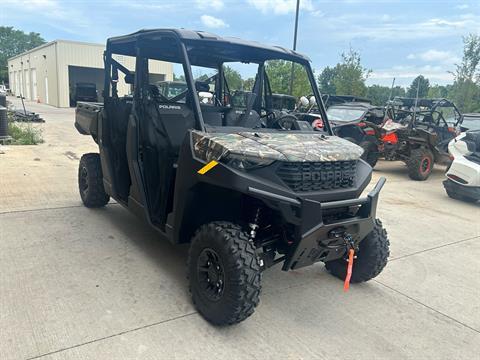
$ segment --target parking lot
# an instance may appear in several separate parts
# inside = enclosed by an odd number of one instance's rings
[[[389,233],[391,248],[390,262],[382,274],[370,283],[352,286],[350,292],[344,293],[342,283],[329,275],[321,264],[286,273],[275,267],[264,273],[261,303],[252,317],[237,326],[222,328],[212,327],[196,313],[190,301],[186,277],[186,247],[176,247],[158,240],[155,233],[120,206],[112,202],[105,209],[93,210],[82,207],[77,188],[77,166],[81,154],[97,149],[92,139],[77,133],[73,125],[74,109],[56,109],[42,104],[26,103],[29,110],[39,112],[46,121],[42,126],[45,143],[37,146],[4,146],[0,157],[0,359],[139,359],[182,358],[336,359],[470,359],[480,352],[480,204],[464,203],[447,198],[442,185],[445,168],[438,165],[427,182],[409,180],[404,163],[381,161],[374,172],[372,184],[382,175],[388,180],[381,194],[378,215]]]

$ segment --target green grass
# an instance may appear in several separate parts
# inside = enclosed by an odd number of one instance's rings
[[[13,139],[11,143],[13,145],[36,145],[44,142],[42,135],[42,130],[36,127],[29,123],[8,122],[8,133]]]

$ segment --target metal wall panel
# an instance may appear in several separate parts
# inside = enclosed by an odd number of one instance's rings
[[[13,92],[17,96],[23,95],[25,97],[35,101],[38,100],[43,103],[47,103],[51,105],[58,106],[57,88],[53,86],[48,86],[48,95],[45,83],[56,83],[57,76],[55,50],[55,43],[53,42],[39,47],[17,56],[8,60],[8,66],[11,77],[9,80]],[[36,84],[37,84],[36,95],[33,88],[34,82],[32,81],[31,70],[35,68]],[[44,80],[48,77],[48,81]]]
[[[18,97],[20,93],[24,96],[29,95],[31,99],[50,104],[59,107],[68,107],[70,103],[68,70],[69,66],[87,67],[100,69],[104,68],[103,59],[104,45],[61,40],[57,40],[24,53],[8,60],[8,65],[10,77],[10,84]],[[157,61],[152,61],[150,71],[156,74],[165,74],[165,80],[173,80],[173,64]],[[125,83],[122,76],[117,87],[120,95],[127,94],[130,90],[130,86]],[[128,68],[133,70],[135,65],[135,59],[124,56],[118,60]],[[36,85],[36,90],[33,89],[34,83],[32,79],[31,69],[35,69]]]

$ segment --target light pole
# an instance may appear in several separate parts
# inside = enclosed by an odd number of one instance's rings
[[[298,26],[299,10],[300,0],[297,0],[296,7],[295,23],[294,30],[293,50],[296,51],[297,39]],[[290,95],[292,95],[293,91],[294,68],[294,63],[292,62],[291,72],[290,85]]]

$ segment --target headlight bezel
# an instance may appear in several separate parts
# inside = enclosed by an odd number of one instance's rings
[[[248,156],[234,153],[229,153],[224,156],[219,160],[225,165],[231,167],[238,170],[247,171],[253,170],[266,167],[274,163],[276,160],[257,157]]]

